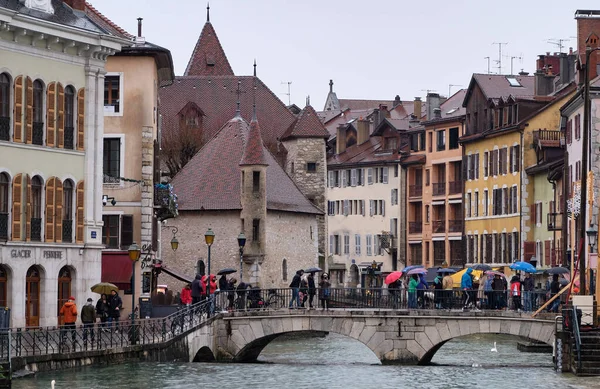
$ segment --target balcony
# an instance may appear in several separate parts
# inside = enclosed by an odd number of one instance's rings
[[[422,233],[422,221],[418,221],[414,222],[409,222],[409,233],[414,234]]]
[[[463,228],[463,221],[461,220],[449,220],[448,224],[449,224],[448,228],[448,232],[462,232]]]
[[[442,182],[438,183],[433,183],[433,195],[436,196],[441,196],[446,194],[446,184],[445,182]]]
[[[422,185],[410,185],[409,188],[409,197],[421,197],[422,195],[423,189]]]
[[[8,141],[10,138],[10,118],[8,117],[0,117],[0,140]]]
[[[74,147],[74,128],[72,127],[65,127],[64,132],[64,148],[67,149],[71,149],[71,151]]]
[[[42,219],[40,218],[31,218],[31,227],[30,225],[31,231],[31,241],[41,241],[41,233]]]
[[[445,231],[445,220],[436,220],[432,222],[432,233],[444,233]]]
[[[7,240],[8,238],[8,213],[0,213],[0,240]]]
[[[564,137],[560,131],[546,130],[538,130],[533,132],[533,143],[535,147],[561,147],[565,145],[565,141]]]
[[[36,145],[43,145],[44,126],[44,122],[34,122],[33,125],[32,143]]]
[[[461,194],[463,189],[463,186],[461,181],[452,181],[454,182],[449,182],[449,194]]]
[[[72,243],[73,231],[73,220],[63,220],[62,223],[62,242],[65,243]]]
[[[561,231],[562,229],[562,217],[563,217],[562,213],[548,213],[547,216],[547,221],[548,231]]]

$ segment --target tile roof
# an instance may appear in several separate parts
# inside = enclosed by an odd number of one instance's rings
[[[121,37],[127,39],[133,39],[136,37],[125,30],[116,24],[98,10],[88,2],[85,2],[85,14],[96,23],[101,26],[108,31],[113,35]]]
[[[226,55],[214,29],[211,23],[207,21],[202,30],[191,56],[185,71],[184,76],[233,76],[234,73],[229,63]]]
[[[474,74],[471,83],[477,82],[486,98],[490,99],[511,96],[518,98],[533,98],[534,94],[534,90],[535,76],[513,76],[489,74]],[[512,86],[507,79],[507,77],[514,77],[519,82],[521,86]],[[468,89],[471,90],[471,84]],[[465,98],[468,98],[468,92],[467,94]]]
[[[466,108],[462,106],[463,101],[465,96],[467,92],[467,89],[461,89],[451,96],[445,102],[440,105],[441,113],[442,118],[458,117],[466,114]],[[428,118],[430,120],[434,118]]]
[[[388,109],[392,109],[394,104],[394,100],[376,100],[354,99],[339,99],[340,108],[343,110],[345,109],[358,110],[364,110],[377,108],[381,105],[387,105]]]
[[[179,119],[178,114],[185,105],[193,101],[205,114],[202,118],[201,130],[204,142],[212,138],[229,119],[235,116],[237,99],[236,91],[239,80],[241,89],[240,100],[241,115],[246,121],[250,121],[253,115],[253,95],[256,94],[256,101],[257,117],[260,118],[261,135],[264,144],[279,159],[286,154],[286,150],[279,144],[278,139],[295,122],[296,118],[270,89],[258,78],[251,76],[189,76],[185,77],[176,77],[175,83],[168,87],[159,89],[160,105],[159,109],[163,119],[162,138],[179,131]]]
[[[346,164],[375,164],[379,162],[384,162],[399,161],[400,157],[397,153],[383,152],[382,137],[369,137],[368,140],[360,145],[355,145],[348,148],[342,153],[333,155],[328,158],[327,165],[330,166]]]
[[[251,130],[247,122],[239,117],[234,117],[225,124],[217,133],[192,159],[174,178],[172,182],[175,194],[177,192],[180,211],[210,210],[241,210],[240,168],[239,163],[242,157],[245,142]],[[323,214],[301,192],[277,162],[271,153],[263,147],[263,153],[267,167],[266,177],[267,209],[272,210],[314,214]]]
[[[328,131],[321,122],[318,115],[312,106],[308,105],[298,114],[298,116],[296,120],[281,137],[282,141],[288,138],[301,137],[315,137],[328,139],[330,135]]]
[[[259,124],[257,118],[254,116],[250,124],[250,129],[246,139],[241,160],[239,163],[240,166],[251,165],[268,165],[263,151],[264,147],[262,142]]]

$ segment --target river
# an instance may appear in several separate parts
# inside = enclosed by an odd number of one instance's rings
[[[50,380],[56,380],[56,389],[103,389],[126,388],[137,389],[174,388],[189,389],[201,387],[210,387],[218,389],[241,388],[407,388],[413,389],[462,388],[544,388],[600,388],[600,379],[577,377],[570,374],[556,374],[552,368],[552,354],[521,353],[517,349],[517,338],[500,335],[476,335],[452,340],[442,347],[428,366],[407,366],[381,365],[372,352],[358,341],[338,335],[331,334],[320,338],[300,338],[275,340],[264,349],[259,358],[262,363],[250,364],[188,363],[134,363],[104,366],[93,366],[77,369],[38,374],[34,377],[17,379],[13,383],[13,389],[50,388]],[[490,352],[495,340],[498,352]]]

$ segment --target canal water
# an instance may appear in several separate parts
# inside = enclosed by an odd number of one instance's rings
[[[224,389],[235,388],[284,388],[288,389],[315,388],[398,388],[422,389],[449,388],[562,388],[600,388],[600,379],[576,377],[570,374],[556,374],[552,368],[552,354],[521,353],[517,349],[517,338],[500,335],[475,335],[450,341],[441,348],[429,366],[404,366],[382,365],[367,347],[355,340],[334,334],[323,337],[283,339],[275,340],[263,350],[259,359],[263,363],[251,364],[184,363],[135,363],[106,366],[94,366],[71,370],[38,374],[34,377],[18,379],[13,382],[13,389],[51,388],[51,380],[56,380],[56,388],[82,389],[123,388],[141,389],[170,388],[194,389],[199,387]],[[496,342],[497,353],[490,351]]]

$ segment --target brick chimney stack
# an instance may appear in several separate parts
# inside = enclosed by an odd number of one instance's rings
[[[413,113],[416,117],[419,121],[422,115],[422,102],[420,97],[416,97],[414,98]]]
[[[74,10],[83,11],[84,11],[86,7],[85,0],[63,0],[65,4],[66,4]]]
[[[575,13],[575,18],[577,22],[577,53],[579,58],[580,64],[584,65],[586,60],[586,47],[589,46],[593,48],[598,47],[598,36],[600,36],[600,10],[577,10]],[[594,62],[590,64],[590,81],[598,74],[597,70],[598,58],[600,55],[599,51],[595,51],[590,57]],[[584,76],[582,72],[578,72],[578,79],[579,83],[583,83]]]

